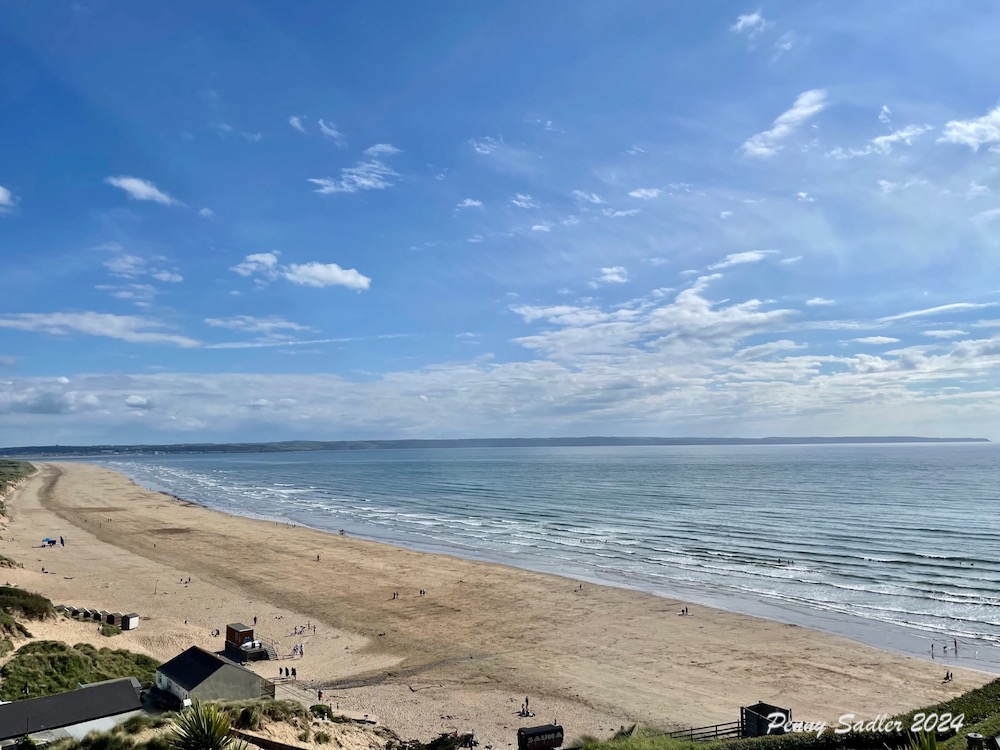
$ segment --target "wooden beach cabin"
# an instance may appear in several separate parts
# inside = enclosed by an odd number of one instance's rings
[[[130,613],[122,616],[122,621],[119,627],[123,630],[133,630],[138,628],[139,624],[139,615],[135,613]]]
[[[238,663],[277,658],[277,653],[271,645],[254,638],[254,628],[241,623],[231,623],[226,626],[226,638],[223,652],[226,657]]]
[[[79,607],[73,607],[69,609],[69,613],[71,617],[76,618],[80,617],[82,613],[82,609]]]
[[[99,610],[97,620],[103,624],[108,623],[108,618],[110,614],[107,610]]]
[[[116,612],[109,615],[108,620],[109,624],[117,626],[121,629],[123,618],[123,613]]]

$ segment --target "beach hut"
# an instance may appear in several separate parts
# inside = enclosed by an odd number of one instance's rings
[[[121,627],[123,619],[123,613],[117,612],[109,615],[108,619],[108,623],[116,626]]]
[[[92,609],[90,612],[90,618],[95,621],[103,622],[103,618],[102,614],[100,610]]]
[[[231,623],[226,626],[226,644],[232,644],[238,648],[247,642],[254,640],[254,632],[253,628],[241,623]]]
[[[72,607],[68,609],[69,615],[74,618],[80,617],[81,612],[81,608],[77,607]]]
[[[109,612],[105,610],[100,610],[98,613],[98,621],[102,623],[107,623],[108,621]]]
[[[135,613],[130,613],[122,616],[122,621],[120,626],[122,630],[133,630],[139,627],[139,615]]]

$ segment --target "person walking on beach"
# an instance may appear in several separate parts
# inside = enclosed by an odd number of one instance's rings
[[[60,545],[63,547],[65,547],[65,542],[63,537],[61,535],[59,539],[60,541]]]

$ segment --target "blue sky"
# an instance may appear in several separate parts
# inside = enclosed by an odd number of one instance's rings
[[[0,445],[357,438],[591,435],[923,435],[995,437],[1000,417],[1000,64],[994,39],[1000,7],[991,2],[580,2],[137,3],[0,1],[0,243],[5,291],[0,306]]]

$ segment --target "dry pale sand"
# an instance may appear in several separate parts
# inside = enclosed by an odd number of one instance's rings
[[[24,564],[24,570],[0,571],[0,576],[61,603],[141,613],[141,629],[103,642],[168,659],[192,643],[221,650],[210,630],[258,616],[258,636],[276,641],[285,655],[296,642],[304,644],[303,658],[278,662],[298,669],[299,685],[280,686],[279,693],[312,702],[317,688],[339,709],[371,714],[403,736],[426,739],[443,730],[473,731],[483,744],[502,748],[515,743],[516,727],[559,720],[570,738],[586,733],[602,736],[633,720],[669,728],[737,720],[740,706],[762,701],[792,708],[797,720],[834,720],[845,711],[864,717],[897,712],[945,699],[991,680],[992,675],[956,668],[954,683],[941,685],[943,665],[884,651],[811,630],[693,605],[690,618],[676,615],[684,603],[631,591],[585,584],[550,575],[412,551],[297,527],[228,516],[142,489],[118,473],[84,464],[40,464],[42,471],[11,495],[13,518],[4,532],[3,552]],[[42,536],[66,537],[66,548],[38,548]],[[521,719],[515,714],[527,694],[535,719]],[[294,625],[316,625],[316,634],[293,636]],[[275,678],[278,665],[263,661],[257,670]]]

